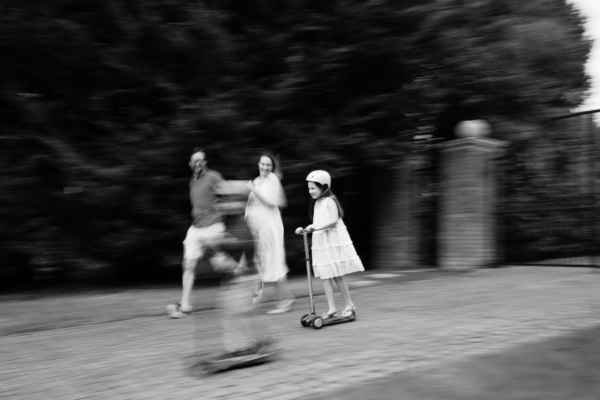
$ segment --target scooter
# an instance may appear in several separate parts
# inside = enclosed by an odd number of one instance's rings
[[[278,357],[278,350],[273,343],[265,342],[257,345],[255,349],[252,349],[244,353],[236,354],[230,354],[223,356],[215,356],[201,361],[200,365],[206,374],[213,374],[230,370],[243,368],[261,364],[273,361]]]
[[[352,322],[356,320],[356,314],[354,310],[346,317],[337,315],[324,319],[320,316],[316,314],[314,302],[314,298],[312,284],[312,269],[309,246],[308,243],[308,232],[302,228],[297,228],[295,233],[303,236],[305,252],[305,258],[309,291],[310,307],[310,314],[305,314],[301,317],[300,322],[303,327],[309,327],[311,326],[316,329],[320,329],[325,326],[348,322]]]

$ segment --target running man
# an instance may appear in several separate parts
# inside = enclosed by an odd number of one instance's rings
[[[218,187],[223,181],[221,174],[213,170],[208,169],[205,150],[199,148],[195,148],[189,161],[189,165],[193,173],[189,186],[193,221],[184,240],[184,253],[182,265],[183,271],[182,283],[183,287],[181,301],[176,304],[168,304],[167,309],[168,315],[173,318],[181,318],[190,314],[193,308],[190,298],[195,278],[195,273],[198,262],[202,258],[209,243],[222,237],[225,230],[221,215],[215,207],[218,197]]]

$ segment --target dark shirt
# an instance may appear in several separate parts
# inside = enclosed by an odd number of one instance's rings
[[[193,225],[198,228],[207,227],[222,220],[220,215],[215,208],[215,204],[218,198],[217,191],[218,184],[224,180],[218,172],[208,169],[198,178],[193,177],[190,182],[190,197],[192,208]]]

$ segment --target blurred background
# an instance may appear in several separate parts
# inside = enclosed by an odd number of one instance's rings
[[[333,175],[333,188],[346,210],[345,222],[367,269],[395,266],[399,259],[376,244],[399,222],[391,206],[403,188],[396,176],[411,167],[410,196],[412,267],[436,267],[441,171],[440,146],[455,139],[455,126],[463,120],[482,119],[490,125],[492,138],[506,142],[509,148],[495,172],[500,186],[495,213],[503,262],[529,262],[586,256],[598,245],[596,221],[597,129],[589,113],[562,118],[583,103],[590,85],[585,65],[592,43],[584,34],[582,16],[563,0],[409,0],[401,1],[307,0],[266,1],[104,0],[31,0],[27,2],[5,1],[0,4],[0,222],[0,284],[3,290],[86,282],[112,285],[179,282],[183,239],[190,220],[188,159],[194,146],[206,148],[209,165],[228,179],[251,179],[258,175],[258,155],[266,150],[278,155],[289,205],[283,212],[289,266],[292,274],[304,274],[302,242],[292,233],[295,227],[308,225],[308,199],[305,177],[313,169],[326,169]]]

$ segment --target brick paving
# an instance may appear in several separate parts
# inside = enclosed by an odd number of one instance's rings
[[[514,267],[482,270],[471,273],[430,280],[371,285],[354,282],[353,295],[358,308],[358,321],[318,329],[300,327],[299,318],[309,308],[307,298],[299,299],[291,313],[272,316],[264,315],[265,306],[258,310],[256,317],[278,340],[282,350],[279,359],[272,363],[211,376],[202,375],[190,368],[198,354],[218,348],[220,328],[217,310],[206,310],[184,320],[171,320],[163,316],[154,316],[69,328],[0,337],[1,360],[0,365],[0,398],[14,399],[299,399],[332,391],[395,372],[415,369],[488,352],[495,352],[528,341],[535,341],[600,324],[600,275],[585,268]],[[320,294],[317,298],[318,310],[324,311],[325,300]]]

